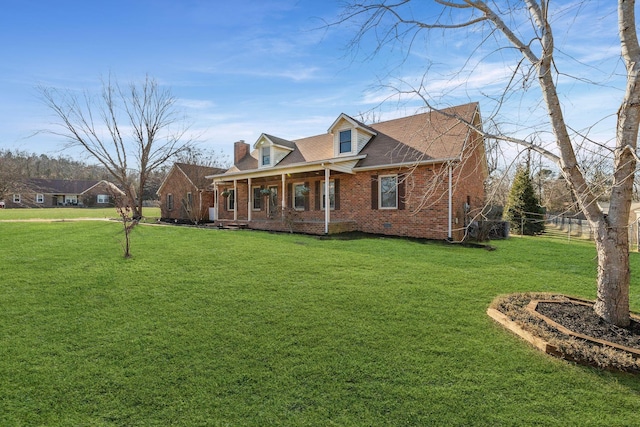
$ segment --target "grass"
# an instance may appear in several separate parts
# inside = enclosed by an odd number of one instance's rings
[[[44,220],[59,219],[69,219],[90,218],[94,219],[107,218],[118,218],[115,208],[27,208],[25,209],[0,209],[0,221],[5,220],[23,220],[40,219]],[[143,215],[146,217],[160,217],[160,208],[143,208]]]
[[[489,425],[635,425],[640,407],[640,379],[627,374],[607,373],[561,361],[542,354],[500,328],[484,312],[497,294],[530,291],[560,292],[588,298],[595,297],[595,251],[591,243],[522,238],[494,242],[495,251],[393,239],[326,240],[296,235],[174,227],[137,227],[133,234],[132,259],[122,259],[120,226],[114,223],[93,222],[0,223],[0,370],[0,425],[185,426],[233,426],[302,425],[306,426]],[[639,280],[634,276],[631,302],[636,312],[640,307]],[[640,260],[632,253],[633,271],[639,271]]]

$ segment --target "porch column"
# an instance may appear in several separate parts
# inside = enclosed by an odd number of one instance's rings
[[[247,207],[248,211],[247,215],[248,221],[251,221],[252,217],[252,210],[253,196],[252,185],[252,180],[250,176],[248,179],[248,198]]]
[[[325,224],[324,233],[327,234],[329,233],[330,213],[330,196],[329,191],[330,187],[329,183],[330,177],[330,169],[325,167],[324,197],[325,213]]]
[[[238,197],[237,184],[237,180],[234,179],[233,184],[234,182],[234,221],[237,221],[238,215],[237,216],[238,210]]]
[[[217,221],[219,217],[219,213],[218,209],[219,199],[218,200],[219,195],[218,188],[218,184],[214,182],[213,191],[213,201],[214,217],[214,221]]]
[[[281,195],[282,193],[281,204],[281,215],[284,219],[285,216],[286,202],[286,193],[285,195],[286,189],[286,183],[285,185],[286,177],[284,173],[281,176],[282,188]]]

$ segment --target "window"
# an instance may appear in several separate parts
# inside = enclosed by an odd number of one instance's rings
[[[259,187],[253,187],[252,189],[253,193],[252,208],[253,210],[257,211],[261,210],[262,205],[261,201],[263,196],[261,192],[261,187],[257,186]]]
[[[44,203],[44,195],[42,194],[36,194],[35,201],[35,202],[40,204]]]
[[[329,184],[329,203],[330,209],[335,209],[335,181],[330,179]],[[323,210],[325,209],[325,181],[320,181],[320,205]]]
[[[308,194],[308,188],[302,183],[294,185],[293,198],[293,205],[295,210],[305,210],[305,204],[306,194]]]
[[[173,195],[171,194],[167,194],[166,204],[167,210],[171,211],[172,209],[173,211],[174,204]]]
[[[78,200],[77,195],[65,195],[65,205],[76,205],[78,204]]]
[[[398,207],[398,183],[396,174],[391,176],[380,176],[380,193],[379,198],[380,204],[380,208],[394,209]]]
[[[261,164],[262,166],[266,166],[270,165],[270,147],[268,146],[264,147],[264,146],[260,148],[261,156]]]
[[[13,197],[13,203],[21,203],[21,198],[20,194],[14,194]]]
[[[229,193],[227,197],[227,210],[231,211],[235,210],[235,190],[233,189],[228,189],[230,190],[225,190],[229,192]]]
[[[352,151],[351,144],[352,144],[351,137],[351,130],[343,130],[345,131],[340,131],[339,136],[339,152],[340,154],[345,153],[349,153]]]
[[[104,204],[109,203],[109,197],[108,195],[100,194],[98,195],[97,196],[97,203],[100,204]]]

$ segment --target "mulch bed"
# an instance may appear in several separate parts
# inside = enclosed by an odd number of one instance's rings
[[[632,320],[630,326],[625,328],[615,326],[606,322],[596,314],[592,307],[583,304],[565,303],[554,303],[540,302],[537,306],[537,312],[549,318],[572,331],[595,338],[611,342],[627,347],[635,348],[640,350],[640,323]]]
[[[632,320],[629,327],[623,328],[608,324],[599,317],[593,309],[593,303],[559,294],[541,293],[520,293],[500,296],[494,300],[487,311],[489,315],[508,329],[530,342],[537,348],[549,354],[582,364],[604,369],[640,373],[640,318],[632,313]]]

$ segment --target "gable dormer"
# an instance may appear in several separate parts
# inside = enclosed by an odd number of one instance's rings
[[[254,147],[257,151],[258,159],[258,168],[269,168],[276,165],[291,152],[295,149],[295,145],[293,142],[289,141],[263,133],[258,139],[254,145]]]
[[[372,137],[376,135],[376,132],[343,113],[336,119],[327,132],[333,135],[333,139],[334,157],[340,157],[356,155],[362,150]]]

